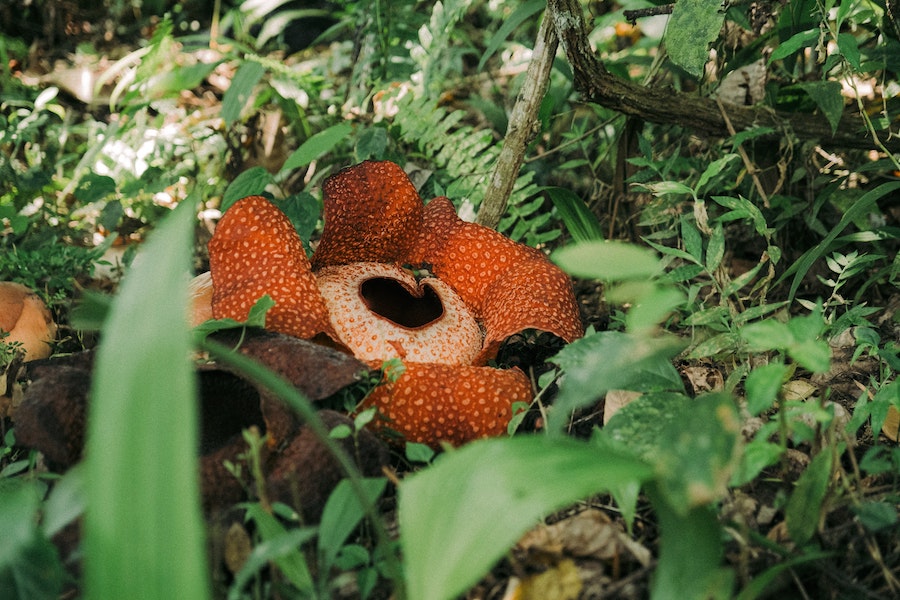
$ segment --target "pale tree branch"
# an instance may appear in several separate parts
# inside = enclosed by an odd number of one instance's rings
[[[501,151],[492,172],[484,198],[477,215],[476,222],[491,228],[496,228],[501,216],[505,213],[508,201],[518,177],[527,147],[539,131],[538,120],[539,108],[546,93],[554,59],[558,45],[554,27],[546,15],[540,26],[530,62],[525,78],[510,116],[508,127]]]

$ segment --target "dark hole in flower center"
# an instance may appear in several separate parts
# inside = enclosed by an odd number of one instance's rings
[[[443,307],[440,299],[435,291],[428,285],[423,286],[423,293],[422,297],[413,296],[399,281],[388,278],[372,278],[363,282],[360,287],[360,292],[369,310],[401,326],[412,329],[423,327],[439,319],[443,313]]]

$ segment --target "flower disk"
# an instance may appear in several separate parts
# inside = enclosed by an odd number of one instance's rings
[[[482,336],[479,326],[463,302],[445,283],[431,277],[417,283],[412,274],[397,266],[378,263],[356,263],[323,269],[317,272],[318,283],[326,302],[333,328],[341,342],[361,360],[376,361],[399,358],[417,362],[430,362],[448,364],[471,364],[482,347]]]

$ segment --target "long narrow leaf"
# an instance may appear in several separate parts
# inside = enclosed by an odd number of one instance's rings
[[[802,280],[814,263],[829,251],[831,245],[840,233],[852,222],[872,208],[879,199],[900,188],[900,182],[889,182],[881,185],[864,194],[846,212],[838,223],[819,244],[809,250],[788,269],[784,273],[777,283],[779,283],[791,274],[795,275],[789,291],[789,300],[793,300]]]
[[[201,599],[209,596],[200,509],[196,451],[197,445],[196,384],[189,358],[191,339],[187,323],[187,280],[193,212],[191,203],[185,202],[159,226],[134,264],[134,270],[126,277],[104,327],[102,341],[98,351],[90,408],[86,449],[87,503],[84,546],[86,598]]]
[[[550,512],[592,494],[646,480],[651,474],[650,467],[637,460],[567,439],[542,436],[524,436],[475,442],[444,456],[429,468],[403,481],[399,490],[399,519],[409,598],[420,600],[439,600],[457,597],[481,578],[518,538]]]

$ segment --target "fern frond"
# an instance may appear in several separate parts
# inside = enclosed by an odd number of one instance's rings
[[[415,146],[435,167],[446,172],[451,181],[444,193],[458,203],[469,202],[477,209],[484,197],[494,165],[500,152],[500,145],[489,130],[478,130],[462,123],[466,113],[461,110],[447,110],[425,95],[407,94],[398,100],[398,111],[393,118],[393,124],[401,142]],[[533,182],[534,172],[523,171],[517,179],[508,203],[508,215],[499,223],[498,230],[516,240],[535,246],[545,243],[559,236],[561,231],[554,227],[554,208],[545,204],[543,197],[538,197],[539,187]]]

